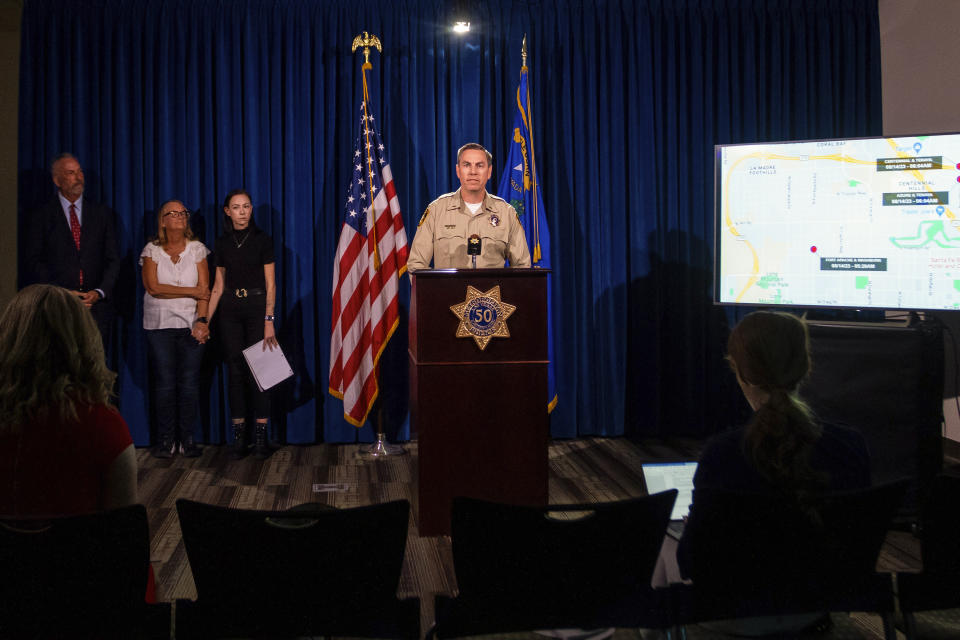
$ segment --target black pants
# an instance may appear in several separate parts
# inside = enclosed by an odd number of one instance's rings
[[[112,300],[100,300],[90,308],[91,312],[100,332],[104,348],[106,364],[110,370],[115,371],[119,370],[115,361],[115,352],[113,342],[113,328],[116,315]]]
[[[225,294],[219,324],[222,343],[229,373],[228,385],[231,418],[235,421],[246,419],[248,399],[252,405],[255,418],[269,418],[269,399],[267,393],[259,391],[242,353],[244,349],[264,339],[265,295],[253,295],[246,298],[234,298],[231,290]]]

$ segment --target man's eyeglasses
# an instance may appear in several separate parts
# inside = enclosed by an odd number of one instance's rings
[[[183,210],[179,211],[170,211],[162,215],[165,218],[171,216],[179,218],[180,217],[189,217],[191,214],[191,212],[187,210]]]

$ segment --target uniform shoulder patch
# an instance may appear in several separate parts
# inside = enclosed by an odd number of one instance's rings
[[[430,208],[428,206],[422,215],[418,223],[418,227],[422,226],[423,222],[424,223],[428,216],[430,212]]]

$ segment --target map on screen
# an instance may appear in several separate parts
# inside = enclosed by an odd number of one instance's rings
[[[716,190],[715,301],[734,304],[903,309],[960,309],[960,134],[886,138],[866,138],[716,146]]]

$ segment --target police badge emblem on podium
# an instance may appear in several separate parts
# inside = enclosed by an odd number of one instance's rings
[[[486,292],[482,292],[474,287],[468,285],[464,302],[451,306],[450,309],[459,320],[455,335],[457,338],[472,337],[479,348],[483,351],[493,337],[510,338],[510,333],[506,321],[513,313],[517,307],[502,301],[499,284]]]

